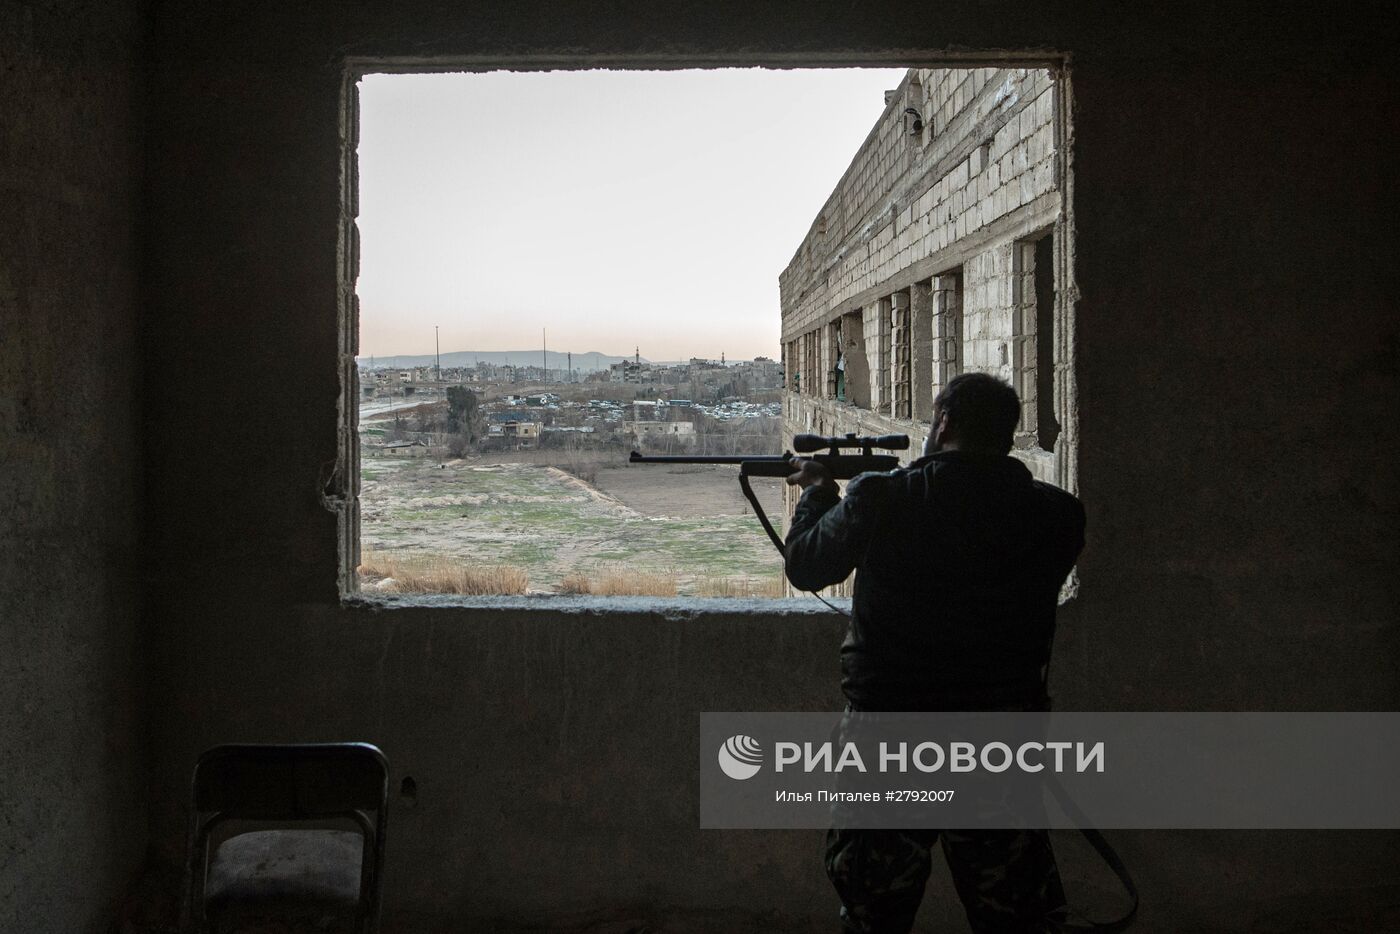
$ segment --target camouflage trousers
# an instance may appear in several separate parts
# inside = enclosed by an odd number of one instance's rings
[[[982,830],[975,831],[832,829],[827,834],[825,866],[842,902],[841,917],[843,934],[905,934],[911,930],[930,873],[933,845],[941,843],[957,891],[974,933],[1025,934],[1059,931],[1066,913],[1064,892],[1046,831]]]

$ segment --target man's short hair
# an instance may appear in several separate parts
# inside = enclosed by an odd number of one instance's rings
[[[1020,418],[1020,400],[1014,388],[1003,380],[986,373],[966,373],[953,378],[938,394],[934,401],[936,411],[946,415],[957,438],[967,445],[1002,453],[1009,452],[1013,445],[1014,433]]]

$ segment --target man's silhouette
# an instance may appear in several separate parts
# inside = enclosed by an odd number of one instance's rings
[[[796,587],[814,591],[856,574],[850,629],[841,650],[843,688],[851,711],[1034,710],[1046,706],[1045,678],[1059,592],[1083,545],[1084,512],[1075,496],[1034,479],[1023,462],[1009,456],[1021,406],[1014,388],[989,374],[971,373],[954,378],[937,396],[924,456],[898,471],[864,474],[849,482],[844,499],[822,465],[804,458],[788,482],[804,487],[786,541],[786,573]],[[971,926],[977,932],[1056,931],[1065,901],[1048,835],[1043,831],[832,830],[827,834],[826,869],[842,901],[843,930],[852,934],[903,934],[911,929],[931,867],[931,847],[940,841]]]

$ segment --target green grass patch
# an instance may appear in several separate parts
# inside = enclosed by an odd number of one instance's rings
[[[621,514],[550,471],[520,466],[483,471],[462,466],[440,469],[433,460],[376,458],[371,470],[362,469],[362,477],[377,482],[363,497],[368,512],[362,520],[363,543],[368,548],[387,547],[453,556],[462,560],[511,564],[527,569],[533,588],[550,587],[572,571],[621,566],[663,574],[712,578],[775,574],[782,564],[754,517],[729,515],[664,519]]]

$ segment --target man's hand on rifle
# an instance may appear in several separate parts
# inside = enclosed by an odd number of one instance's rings
[[[805,491],[808,487],[817,486],[824,487],[835,493],[839,493],[839,488],[826,467],[816,460],[809,458],[793,457],[790,463],[796,470],[786,478],[786,482],[791,485],[797,485]]]

